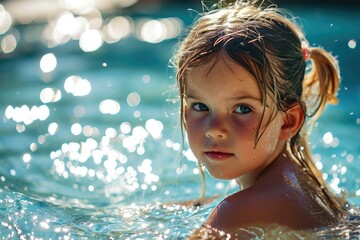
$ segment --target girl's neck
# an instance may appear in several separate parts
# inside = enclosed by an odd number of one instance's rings
[[[270,165],[278,159],[284,159],[291,158],[291,154],[287,151],[286,146],[275,158],[275,159],[270,162],[266,167],[259,172],[255,172],[247,173],[235,179],[237,183],[239,186],[240,190],[243,190],[248,188],[254,185],[256,182],[266,170]]]
[[[237,178],[236,177],[236,181],[239,186],[240,190],[243,190],[248,188],[252,186],[256,181],[258,177],[253,174],[245,174],[241,176]]]

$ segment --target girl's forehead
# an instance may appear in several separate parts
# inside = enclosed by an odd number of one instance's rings
[[[235,85],[239,85],[244,84],[243,81],[255,88],[258,88],[258,83],[255,77],[241,65],[237,63],[226,57],[222,58],[214,59],[201,65],[195,67],[189,68],[186,72],[186,78],[187,84],[194,84],[204,82],[208,83],[212,82],[214,83],[219,82],[223,84],[231,82]]]
[[[187,77],[186,75],[185,91],[186,95],[201,95],[205,96],[222,94],[221,95],[234,98],[244,96],[250,96],[256,99],[262,99],[262,94],[255,77],[250,74],[244,67],[230,60],[224,59],[225,60],[220,59],[217,61],[211,62],[188,70]]]

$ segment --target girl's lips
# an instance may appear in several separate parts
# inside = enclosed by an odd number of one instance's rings
[[[220,160],[225,160],[235,155],[231,153],[222,152],[210,151],[209,152],[205,152],[205,155],[209,158],[213,160],[222,161]]]

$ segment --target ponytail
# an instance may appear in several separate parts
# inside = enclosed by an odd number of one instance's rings
[[[317,168],[314,163],[308,139],[308,135],[316,121],[321,115],[327,103],[332,104],[337,104],[338,100],[336,96],[339,86],[340,78],[338,62],[332,55],[323,49],[311,47],[307,49],[307,56],[311,63],[310,71],[305,74],[303,85],[303,94],[302,98],[305,103],[307,111],[307,116],[310,117],[308,124],[311,129],[307,130],[306,125],[303,126],[298,137],[298,139],[291,141],[291,150],[298,159],[303,168],[310,173],[318,183],[323,192],[328,198],[333,207],[334,212],[338,217],[342,217],[346,215],[346,211],[343,209],[345,202],[341,199],[337,198],[329,189],[322,176],[322,173]]]
[[[315,123],[322,113],[327,103],[333,104],[337,104],[338,100],[336,96],[339,87],[340,77],[340,73],[338,63],[336,59],[328,52],[321,48],[308,48],[308,55],[310,60],[311,58],[312,66],[311,71],[305,75],[303,86],[303,100],[307,103],[307,107],[312,106],[316,108],[307,110],[313,112],[309,114],[309,117],[312,117],[311,123]]]

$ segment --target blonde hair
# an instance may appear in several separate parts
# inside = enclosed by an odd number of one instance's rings
[[[186,92],[186,74],[189,69],[203,65],[215,58],[220,54],[225,54],[231,59],[245,68],[257,79],[262,95],[264,109],[269,96],[277,104],[272,111],[273,118],[279,110],[284,112],[296,103],[300,104],[311,125],[322,113],[327,103],[337,103],[336,97],[340,81],[338,63],[332,55],[320,47],[306,47],[305,55],[303,51],[304,45],[309,46],[300,28],[289,16],[285,11],[281,11],[273,5],[266,7],[256,6],[255,2],[237,1],[224,7],[221,1],[215,10],[210,10],[198,18],[183,41],[174,58],[174,62],[177,72],[177,82],[180,96],[181,118],[182,125],[184,125],[183,103]],[[344,211],[341,203],[327,187],[321,173],[314,164],[308,140],[306,124],[303,124],[301,130],[291,138],[289,145],[291,152],[302,167],[313,177],[329,200],[333,210],[339,216],[343,215]],[[262,135],[258,127],[254,141],[254,148]],[[202,199],[204,195],[204,179],[202,169],[199,163],[202,176]],[[306,70],[307,64],[310,66],[310,70]],[[259,127],[263,120],[262,116]],[[271,122],[271,117],[267,124]]]

